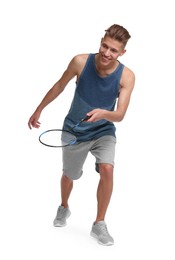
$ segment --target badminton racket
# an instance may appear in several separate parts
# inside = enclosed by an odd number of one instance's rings
[[[86,116],[86,117],[82,119],[76,124],[71,128],[69,130],[57,129],[51,129],[47,130],[40,134],[39,139],[40,143],[46,146],[51,147],[64,147],[75,144],[77,140],[77,138],[73,133],[72,135],[71,131],[78,126],[83,122],[88,120],[90,117],[91,116]]]

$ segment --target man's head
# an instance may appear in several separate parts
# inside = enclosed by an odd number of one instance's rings
[[[122,26],[115,24],[111,26],[106,30],[105,29],[106,34],[105,32],[104,38],[106,37],[110,37],[112,39],[116,40],[121,43],[122,43],[124,47],[125,47],[128,41],[131,37],[128,31]]]
[[[106,67],[113,66],[113,62],[114,64],[120,55],[121,56],[126,52],[125,47],[127,43],[130,38],[131,37],[126,29],[119,25],[115,24],[111,26],[106,30],[105,29],[105,34],[103,38],[102,37],[101,42],[99,50],[99,58],[98,60],[101,65]]]

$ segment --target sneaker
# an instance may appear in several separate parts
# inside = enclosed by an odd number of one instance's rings
[[[114,244],[114,240],[113,239],[110,235],[107,229],[107,227],[105,221],[100,221],[95,224],[93,224],[92,229],[90,235],[96,239],[97,239],[97,240],[99,244],[107,246],[112,245]]]
[[[70,208],[64,208],[64,206],[59,206],[58,211],[57,209],[57,214],[54,220],[53,225],[56,227],[62,227],[66,225],[67,223],[66,224],[66,220],[71,214],[71,213],[69,209]]]

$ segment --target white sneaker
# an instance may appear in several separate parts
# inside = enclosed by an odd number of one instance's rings
[[[66,220],[71,214],[71,213],[69,209],[70,208],[64,208],[64,206],[59,206],[58,211],[57,209],[57,214],[54,220],[53,225],[56,227],[61,227],[66,226],[67,222],[66,224]]]
[[[92,228],[91,233],[90,233],[92,237],[96,238],[99,244],[107,246],[112,245],[114,244],[114,240],[110,235],[107,229],[107,227],[105,221],[100,221],[95,224],[93,224]]]

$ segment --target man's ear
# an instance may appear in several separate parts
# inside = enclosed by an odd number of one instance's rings
[[[125,49],[121,52],[120,56],[124,55],[126,53],[126,49]]]

